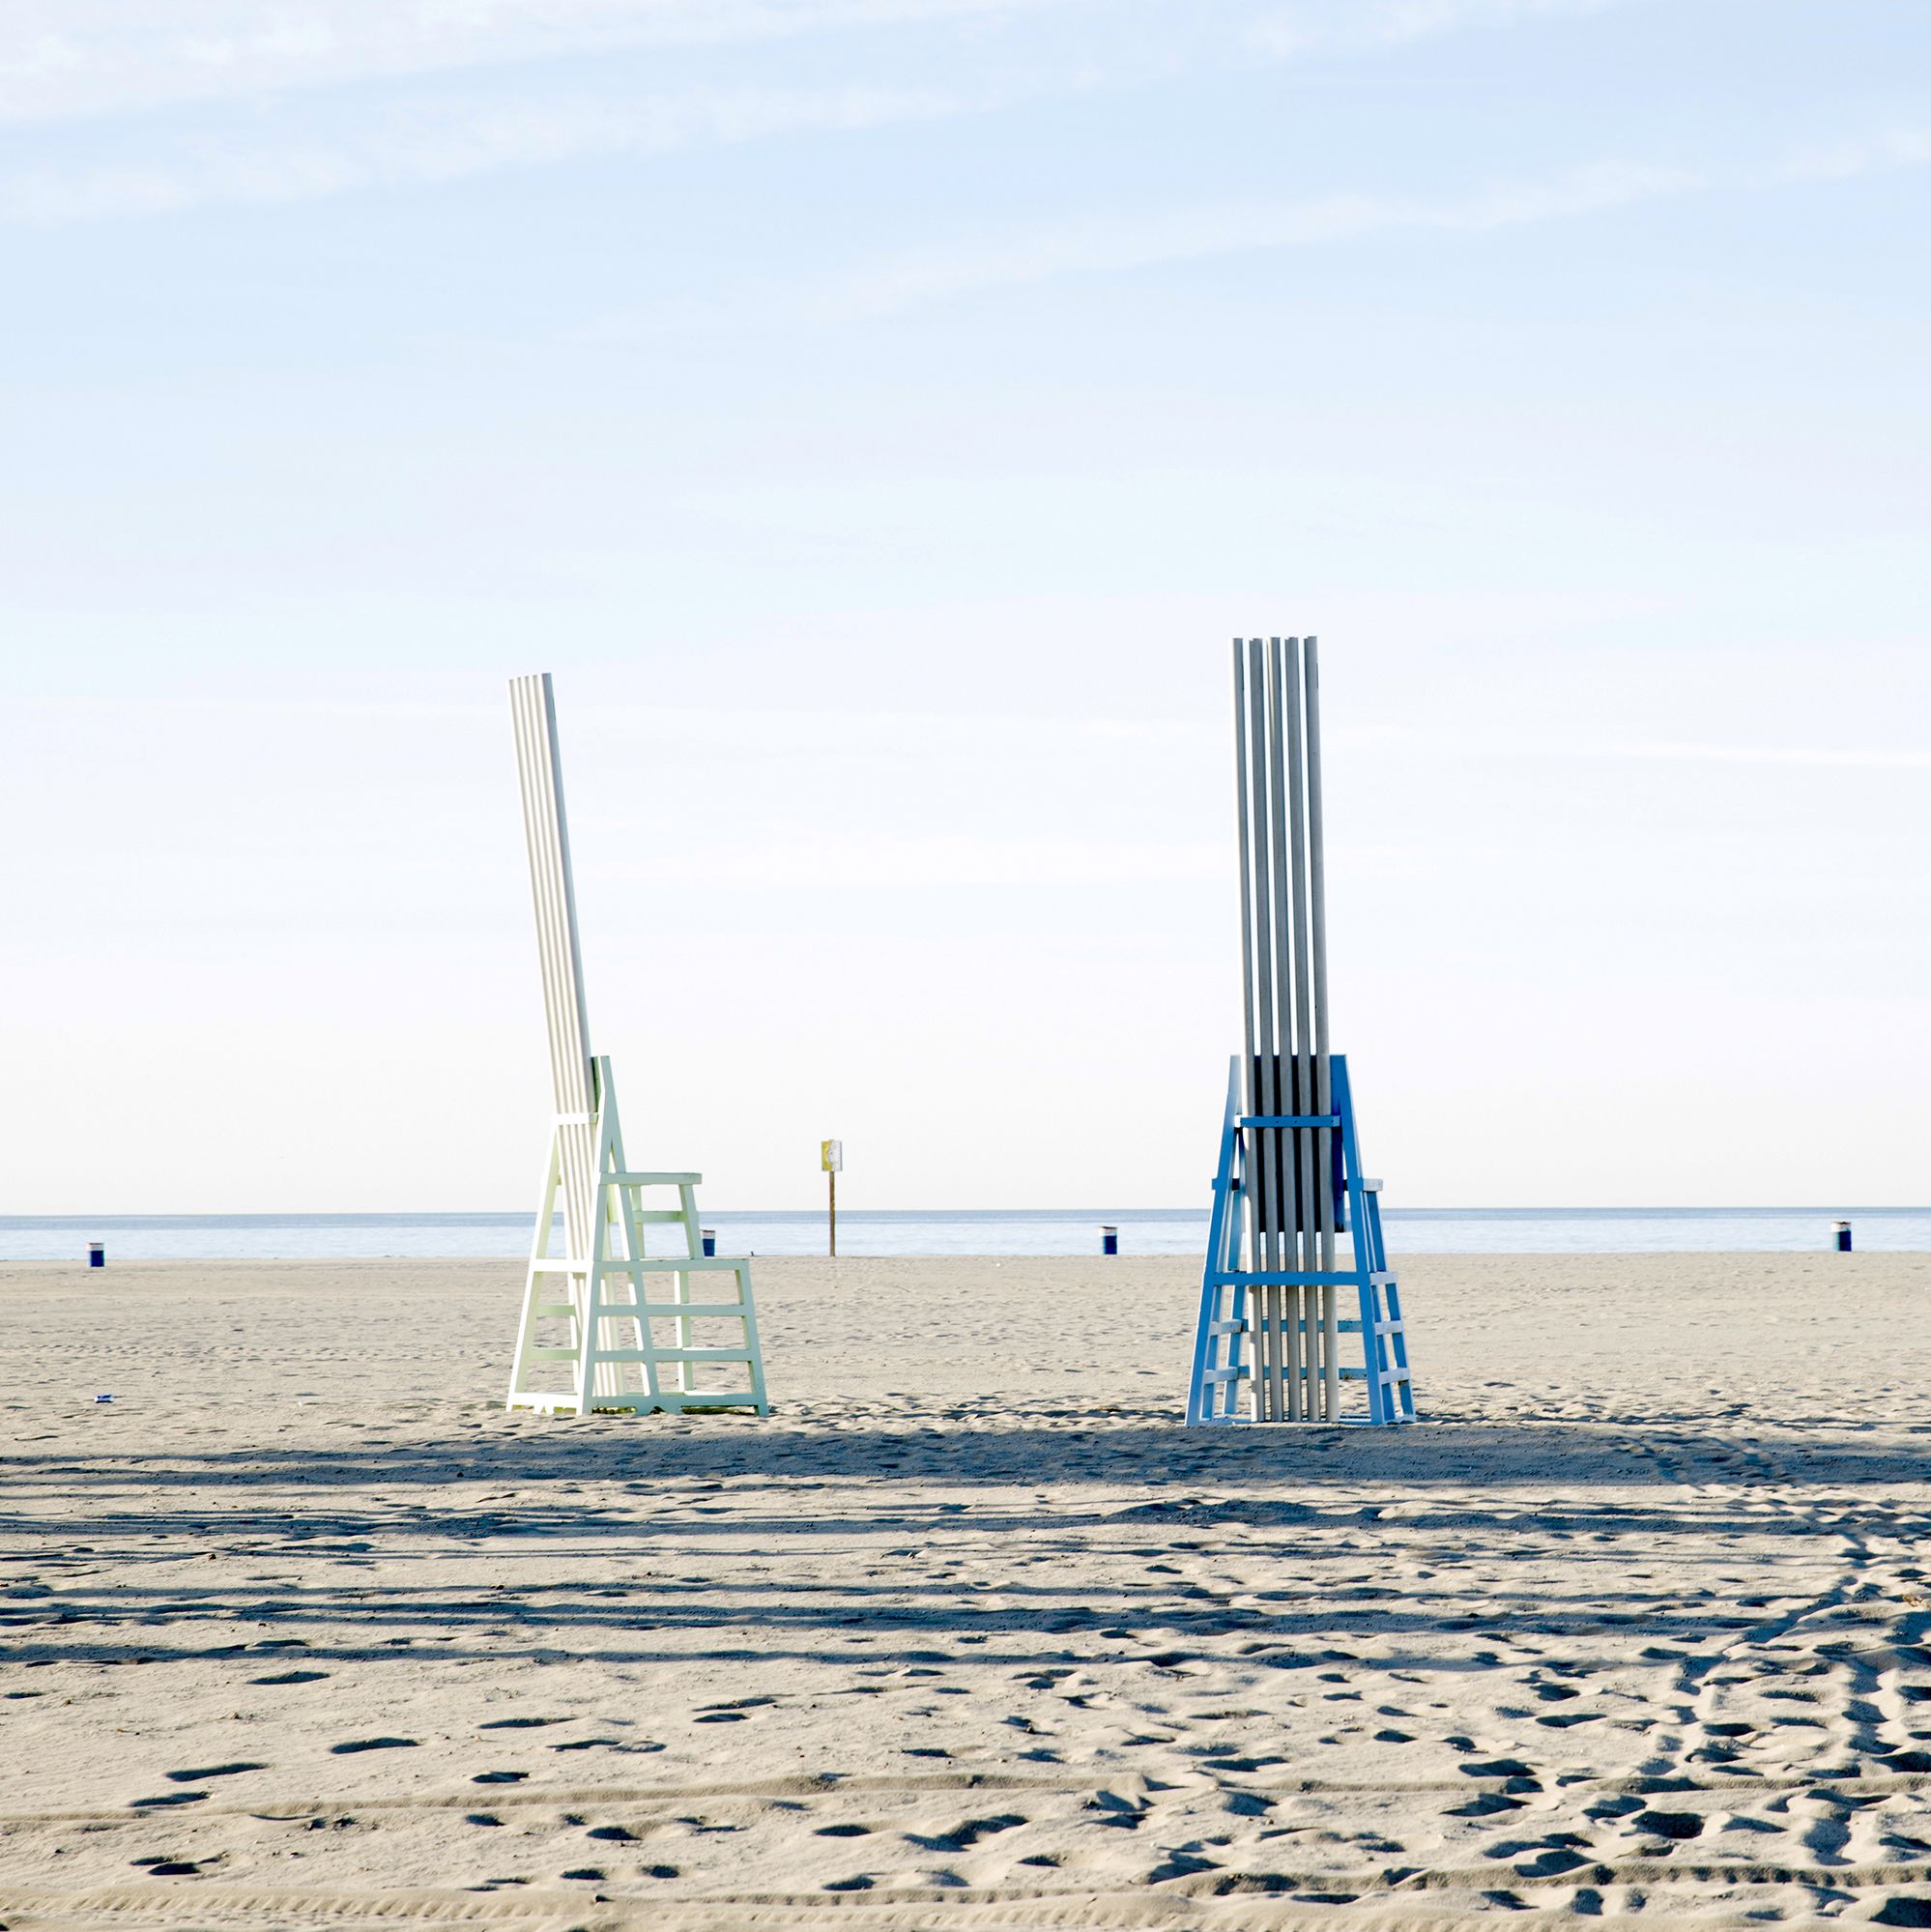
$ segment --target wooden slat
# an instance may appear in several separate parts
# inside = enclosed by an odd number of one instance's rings
[[[563,1208],[570,1247],[581,1254],[589,1248],[594,1224],[591,1129],[590,1123],[595,1104],[591,1088],[589,1032],[552,684],[548,673],[511,679],[510,698],[556,1108],[562,1149]]]
[[[625,1363],[640,1364],[653,1361],[657,1363],[749,1362],[754,1358],[745,1349],[661,1348],[654,1351],[597,1349],[591,1358],[592,1363]]]
[[[742,1318],[747,1311],[742,1303],[715,1304],[675,1303],[657,1304],[601,1306],[593,1312],[592,1318],[620,1317],[654,1320],[691,1318]]]
[[[741,1258],[672,1255],[668,1256],[647,1256],[635,1261],[627,1260],[606,1264],[606,1276],[625,1275],[633,1268],[651,1273],[735,1272],[745,1265]]]

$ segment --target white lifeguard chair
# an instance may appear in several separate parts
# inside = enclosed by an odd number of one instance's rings
[[[541,674],[511,679],[510,694],[549,1038],[556,1110],[505,1406],[553,1413],[684,1411],[742,1408],[768,1414],[748,1259],[706,1255],[696,1201],[697,1172],[632,1170],[626,1163],[610,1060],[591,1053],[551,678]],[[551,1254],[552,1228],[561,1204],[566,1254]],[[646,1202],[676,1191],[676,1207]],[[665,1246],[651,1253],[652,1229]]]

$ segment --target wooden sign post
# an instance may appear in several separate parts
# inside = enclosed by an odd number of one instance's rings
[[[830,1257],[836,1258],[836,1177],[843,1165],[842,1140],[827,1139],[821,1142],[821,1168],[828,1177],[828,1250]]]

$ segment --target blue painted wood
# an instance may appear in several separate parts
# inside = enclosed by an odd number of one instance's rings
[[[1356,1289],[1359,1318],[1339,1324],[1340,1333],[1361,1337],[1364,1363],[1340,1370],[1342,1381],[1363,1386],[1369,1407],[1342,1420],[1384,1427],[1416,1420],[1398,1283],[1388,1267],[1376,1192],[1364,1183],[1346,1058],[1337,1053],[1331,1058],[1334,1113],[1322,1116],[1244,1115],[1239,1112],[1240,1064],[1232,1060],[1209,1228],[1186,1418],[1189,1425],[1248,1423],[1242,1389],[1251,1372],[1247,1343],[1257,1323],[1249,1313],[1249,1290],[1259,1286],[1346,1284]],[[1329,1179],[1336,1186],[1342,1228],[1352,1235],[1353,1265],[1327,1272],[1282,1272],[1243,1266],[1245,1180],[1251,1154],[1250,1131],[1301,1126],[1340,1128],[1338,1172]]]
[[[1187,1420],[1190,1424],[1233,1421],[1246,1366],[1244,1359],[1247,1330],[1246,1286],[1236,1281],[1229,1294],[1217,1286],[1210,1297],[1204,1292],[1196,1332]],[[1231,1252],[1237,1258],[1241,1243],[1240,1215],[1235,1168],[1241,1145],[1236,1124],[1240,1098],[1240,1064],[1231,1059],[1219,1165],[1216,1175],[1208,1239],[1208,1271],[1225,1264],[1231,1237]]]

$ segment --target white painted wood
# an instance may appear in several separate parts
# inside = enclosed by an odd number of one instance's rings
[[[1313,1014],[1314,1111],[1326,1115],[1332,1109],[1326,942],[1324,845],[1317,640],[1310,635],[1303,644],[1307,743],[1308,839]],[[1338,1288],[1330,1283],[1320,1291],[1325,1369],[1324,1412],[1330,1421],[1340,1414]],[[1326,1180],[1332,1162],[1331,1129],[1315,1130],[1317,1172],[1321,1173],[1318,1265],[1325,1271],[1335,1267],[1336,1242],[1332,1195]]]
[[[1269,639],[1266,675],[1268,709],[1267,792],[1274,916],[1274,982],[1269,994],[1275,1009],[1274,1028],[1278,1051],[1285,1062],[1277,1081],[1278,1110],[1284,1114],[1298,1110],[1294,1067],[1292,937],[1299,923],[1298,894],[1289,861],[1290,822],[1284,765],[1283,655],[1281,638]],[[1298,1287],[1268,1288],[1283,1334],[1283,1349],[1276,1368],[1277,1388],[1273,1404],[1276,1419],[1298,1420],[1302,1414],[1303,1330],[1300,1315],[1302,1293]],[[1283,1230],[1291,1229],[1292,1163],[1299,1135],[1295,1130],[1270,1130],[1265,1137],[1271,1146],[1280,1200],[1277,1209]],[[1284,1231],[1278,1241],[1283,1265],[1293,1235]]]
[[[1233,640],[1236,791],[1240,892],[1245,1111],[1256,1115],[1325,1115],[1332,1110],[1316,641],[1311,637]],[[1338,1228],[1332,1188],[1333,1130],[1300,1127],[1241,1129],[1246,1164],[1240,1251],[1243,1266],[1265,1273],[1329,1273],[1335,1268]],[[1246,1325],[1254,1340],[1250,1395],[1254,1421],[1340,1420],[1339,1290],[1334,1286],[1258,1284],[1250,1288]]]
[[[1255,1112],[1265,1115],[1277,1112],[1276,1075],[1274,922],[1272,912],[1272,872],[1266,776],[1269,765],[1265,643],[1257,637],[1249,646],[1249,706],[1254,833],[1253,840],[1256,1068],[1253,1082]],[[1255,1290],[1263,1323],[1256,1352],[1254,1394],[1259,1419],[1280,1421],[1275,1399],[1280,1388],[1280,1343],[1279,1298],[1270,1289]],[[1264,1270],[1279,1271],[1280,1259],[1271,1130],[1258,1130],[1253,1135],[1262,1233],[1261,1257]]]
[[[555,1102],[550,1146],[505,1405],[552,1412],[743,1407],[768,1413],[748,1260],[703,1256],[694,1171],[630,1169],[624,1158],[610,1061],[591,1056],[553,688],[547,673],[511,679],[510,701]],[[689,1276],[732,1273],[738,1290],[735,1303],[695,1302]],[[741,1330],[736,1346],[697,1345],[693,1323],[735,1319]],[[684,1253],[651,1256],[646,1229],[653,1226],[679,1229]],[[646,1295],[646,1278],[669,1273],[675,1308],[660,1314]],[[699,1366],[744,1364],[746,1376],[722,1385],[698,1375]],[[569,1388],[542,1386],[544,1365],[571,1364]],[[643,1196],[648,1189],[676,1189],[677,1208],[645,1206]],[[565,1225],[564,1254],[551,1254],[552,1223],[560,1204]],[[660,1319],[674,1326],[674,1341],[661,1344],[651,1330]],[[563,1345],[539,1331],[560,1328],[568,1336]]]
[[[573,880],[564,810],[553,687],[548,673],[511,679],[510,699],[559,1134],[561,1138],[562,1204],[572,1254],[588,1253],[591,1229],[592,1095],[588,1024]]]
[[[1249,713],[1246,673],[1247,644],[1242,638],[1233,639],[1233,677],[1242,974],[1244,1048],[1240,1087],[1246,1112],[1259,1111],[1255,1082],[1256,1025],[1255,1019],[1256,987],[1254,949],[1252,797],[1249,748]],[[1246,1266],[1257,1266],[1261,1251],[1258,1201],[1251,1168],[1242,1204]],[[1250,1383],[1250,1397],[1257,1416],[1264,1414],[1263,1374],[1256,1374]],[[1260,1338],[1254,1352],[1256,1363],[1264,1359],[1265,1341]]]
[[[1306,779],[1303,699],[1299,639],[1289,639],[1283,666],[1284,698],[1288,715],[1286,751],[1292,852],[1293,938],[1293,1111],[1304,1114],[1311,1111],[1312,1081],[1309,1061],[1312,1024],[1309,942]],[[1322,1372],[1322,1333],[1318,1317],[1319,1289],[1295,1291],[1302,1312],[1306,1375],[1301,1411],[1311,1421],[1322,1412],[1317,1386]],[[1314,1174],[1311,1130],[1297,1128],[1292,1135],[1299,1201],[1308,1203],[1313,1192]],[[1302,1226],[1296,1234],[1297,1267],[1311,1272],[1317,1245],[1310,1228]]]
[[[550,1413],[684,1411],[739,1408],[769,1413],[748,1258],[704,1256],[695,1190],[702,1176],[643,1174],[627,1168],[609,1059],[597,1057],[591,1064],[600,1101],[595,1137],[594,1250],[588,1257],[548,1254],[550,1215],[539,1216],[506,1407]],[[680,1208],[662,1211],[683,1233],[684,1253],[653,1255],[645,1251],[643,1229],[642,1197],[648,1188],[677,1188]],[[737,1289],[735,1300],[697,1299],[690,1279],[731,1276]],[[697,1340],[692,1324],[698,1320],[737,1322],[738,1338],[723,1344]],[[554,1137],[543,1194],[546,1207],[554,1208],[562,1161],[561,1133]],[[744,1374],[729,1381],[702,1380],[694,1370],[715,1365],[739,1365]],[[537,1320],[561,1321],[569,1338],[563,1344],[538,1342]],[[567,1387],[540,1386],[544,1366],[568,1364]],[[538,1287],[562,1273],[571,1282],[568,1302],[553,1300],[554,1289]],[[649,1296],[647,1282],[671,1277],[671,1302]],[[661,1341],[652,1330],[658,1322],[674,1328],[674,1340]]]

